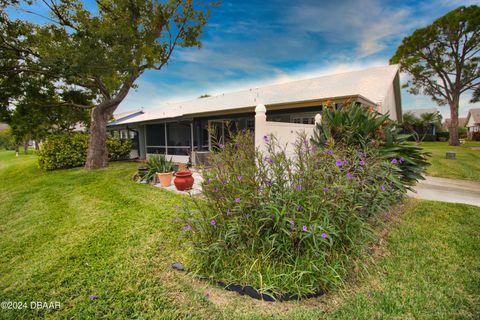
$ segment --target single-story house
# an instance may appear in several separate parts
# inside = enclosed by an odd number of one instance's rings
[[[117,118],[109,123],[109,130],[113,132],[129,131],[133,132],[132,136],[139,158],[144,159],[150,154],[159,153],[169,155],[177,162],[186,162],[190,159],[195,162],[209,152],[217,145],[226,141],[231,130],[251,129],[255,131],[255,108],[260,105],[266,107],[266,121],[299,124],[313,125],[317,114],[321,112],[327,101],[335,108],[341,108],[346,103],[355,102],[368,107],[373,107],[381,113],[388,113],[391,119],[396,120],[402,119],[402,110],[399,77],[399,68],[396,64],[357,71],[337,74],[255,88],[182,102],[166,104],[156,109],[143,110],[123,118]],[[209,134],[209,127],[215,133]]]
[[[476,132],[480,132],[480,108],[476,108],[474,109],[470,109],[467,115],[467,121],[466,125],[467,129],[467,134],[469,139],[472,139],[473,134]]]
[[[462,128],[466,126],[467,122],[467,118],[465,117],[459,117],[458,120],[458,128]],[[444,120],[443,127],[445,131],[449,131],[451,123],[451,119],[449,118],[447,118]]]

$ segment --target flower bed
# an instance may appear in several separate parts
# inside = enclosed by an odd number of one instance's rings
[[[340,145],[327,148],[316,148],[304,137],[300,137],[295,146],[295,156],[289,158],[273,136],[265,137],[266,153],[254,149],[252,134],[245,132],[237,135],[232,142],[224,145],[220,151],[212,156],[210,169],[203,172],[204,182],[202,186],[205,200],[194,199],[195,209],[186,207],[182,219],[182,241],[189,251],[189,258],[186,264],[192,274],[228,284],[251,286],[260,292],[279,296],[284,294],[304,296],[327,290],[342,282],[349,270],[349,261],[361,251],[372,235],[369,219],[399,201],[406,191],[399,179],[401,158],[391,162],[386,161],[373,149],[361,151]]]

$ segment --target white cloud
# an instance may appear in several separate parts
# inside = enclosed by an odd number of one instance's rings
[[[296,28],[310,32],[324,34],[334,43],[350,43],[355,45],[357,53],[361,56],[368,56],[383,50],[386,46],[385,41],[394,36],[397,36],[412,27],[412,22],[410,18],[410,10],[406,8],[391,8],[387,7],[376,0],[365,0],[361,1],[350,0],[344,1],[340,4],[336,1],[319,2],[305,3],[294,6],[285,19]]]

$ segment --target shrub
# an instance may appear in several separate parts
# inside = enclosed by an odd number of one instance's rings
[[[437,141],[441,141],[444,142],[449,140],[449,132],[445,131],[443,132],[438,132],[436,133]]]
[[[466,127],[459,127],[458,130],[459,138],[462,139],[466,139],[468,135],[468,131]]]
[[[280,294],[296,293],[302,296],[321,290],[327,290],[342,282],[350,268],[349,260],[361,251],[372,235],[369,220],[401,198],[405,192],[400,179],[401,165],[385,161],[374,148],[365,148],[360,152],[355,148],[342,145],[320,148],[313,145],[303,136],[296,142],[294,156],[289,157],[273,136],[265,137],[266,152],[255,150],[252,135],[248,133],[239,133],[217,153],[211,156],[209,169],[202,172],[204,200],[194,198],[194,209],[186,205],[182,219],[183,238],[190,254],[186,264],[193,274],[223,282],[252,286],[261,292]]]
[[[473,132],[472,131],[470,140],[475,141],[480,141],[480,132]]]
[[[314,134],[313,142],[320,147],[324,147],[330,145],[341,144],[347,146],[357,146],[361,149],[378,149],[380,155],[389,160],[398,159],[404,159],[404,164],[401,168],[401,174],[402,182],[409,188],[413,185],[420,179],[424,179],[422,175],[428,165],[427,158],[429,153],[423,152],[421,147],[408,143],[407,140],[412,135],[400,134],[401,129],[398,124],[388,118],[388,114],[384,115],[356,104],[352,104],[348,107],[338,110],[327,108],[322,112],[322,123],[317,124]]]
[[[1,130],[0,131],[0,149],[13,150],[15,149],[15,145],[13,136],[11,135],[11,131],[8,127],[7,129]]]
[[[39,167],[46,170],[53,170],[83,166],[86,160],[88,144],[88,134],[80,133],[66,133],[62,134],[49,136],[47,140],[42,144],[38,154]],[[131,147],[130,141],[111,138],[107,138],[107,147],[109,160],[117,160],[128,159]]]

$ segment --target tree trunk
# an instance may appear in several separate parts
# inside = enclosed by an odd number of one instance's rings
[[[109,109],[102,108],[97,106],[92,109],[91,114],[91,119],[90,134],[86,161],[85,166],[86,169],[97,169],[106,167],[108,163],[108,155],[106,147],[106,128],[110,115]]]
[[[460,144],[458,130],[458,113],[459,101],[459,97],[454,97],[453,101],[451,102],[450,103],[451,121],[449,131],[450,138],[449,143],[452,146],[459,146]]]
[[[24,145],[24,154],[27,155],[28,153],[29,144],[28,141],[25,141],[23,147]]]
[[[39,140],[35,140],[35,150],[39,151],[37,150],[41,149],[39,147]]]

